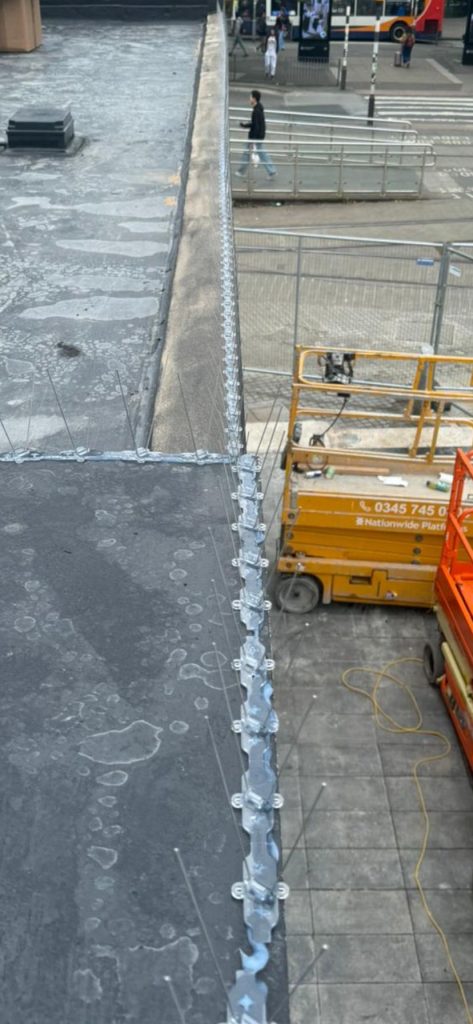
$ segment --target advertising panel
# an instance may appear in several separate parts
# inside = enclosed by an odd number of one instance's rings
[[[304,61],[329,59],[331,11],[331,0],[304,0],[300,4],[300,25],[298,55],[298,59]]]

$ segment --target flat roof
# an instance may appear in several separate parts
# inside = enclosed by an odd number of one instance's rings
[[[0,151],[0,195],[2,228],[0,235],[2,333],[0,337],[0,413],[14,445],[56,450],[71,446],[48,373],[56,388],[76,446],[120,449],[133,446],[122,391],[133,423],[146,396],[147,378],[159,356],[174,247],[178,236],[182,177],[188,162],[187,145],[202,29],[198,22],[146,23],[56,21],[46,23],[42,47],[29,54],[0,54],[0,135],[5,134],[8,121],[19,108],[32,104],[71,105],[77,134],[87,138],[84,147],[73,157],[14,155]]]
[[[222,988],[172,848],[179,847],[226,983],[230,986],[240,965],[239,948],[248,948],[241,905],[230,897],[231,884],[242,877],[242,853],[209,736],[208,716],[231,794],[241,789],[241,765],[221,681],[225,682],[233,716],[239,717],[241,696],[231,661],[238,651],[238,635],[209,530],[225,563],[230,559],[228,527],[220,489],[225,483],[223,466],[32,463],[2,465],[2,516],[0,558],[3,585],[0,609],[2,687],[0,692],[3,862],[2,867],[2,917],[5,945],[0,1017],[11,1024],[82,1024],[85,1019],[106,1024],[129,1019],[144,1024],[174,1024],[178,1019],[164,976],[169,974],[187,1020],[215,1022],[225,1019]],[[285,997],[284,948],[279,927],[275,934],[266,979],[273,1008]],[[277,1019],[286,1021],[286,1006]]]

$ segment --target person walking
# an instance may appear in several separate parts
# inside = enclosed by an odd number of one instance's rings
[[[285,37],[286,31],[284,22],[282,17],[280,13],[276,19],[275,26],[277,34],[279,52],[282,52],[285,48]]]
[[[264,54],[265,64],[265,75],[273,80],[275,76],[277,65],[278,39],[275,28],[271,28],[269,34],[266,39]]]
[[[266,131],[264,108],[261,102],[261,94],[258,89],[253,89],[250,95],[250,105],[252,109],[251,121],[247,122],[240,122],[240,128],[249,129],[248,136],[248,141],[243,152],[241,161],[236,173],[238,177],[243,177],[248,168],[252,148],[255,151],[261,162],[265,167],[269,177],[273,178],[277,173],[270,156],[263,147]]]
[[[410,67],[412,51],[416,41],[415,34],[412,27],[408,26],[401,40],[402,47],[401,51],[402,67]]]
[[[245,56],[248,56],[248,53],[241,38],[243,26],[243,18],[238,14],[235,20],[234,39],[233,45],[230,51],[230,55],[232,55],[238,45],[241,48]]]
[[[256,27],[256,34],[259,38],[259,42],[256,47],[256,50],[259,51],[264,52],[264,50],[266,39],[268,33],[268,29],[266,19],[266,15],[264,12],[259,18]]]

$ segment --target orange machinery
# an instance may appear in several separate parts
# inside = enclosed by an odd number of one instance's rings
[[[439,629],[438,643],[426,643],[424,651],[424,667],[428,680],[433,684],[439,681],[442,695],[470,766],[473,770],[473,547],[466,535],[467,523],[473,516],[473,451],[465,452],[459,449],[456,456],[445,537],[435,581],[436,612]]]

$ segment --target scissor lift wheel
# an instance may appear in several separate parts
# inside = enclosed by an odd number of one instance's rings
[[[424,647],[423,656],[423,665],[425,675],[429,684],[433,686],[438,685],[439,678],[444,674],[444,661],[439,640],[432,642],[427,642]]]
[[[315,609],[320,602],[322,593],[322,589],[318,580],[307,575],[295,577],[294,575],[285,575],[278,578],[275,588],[275,599],[279,608],[289,613],[298,614],[306,614]]]

